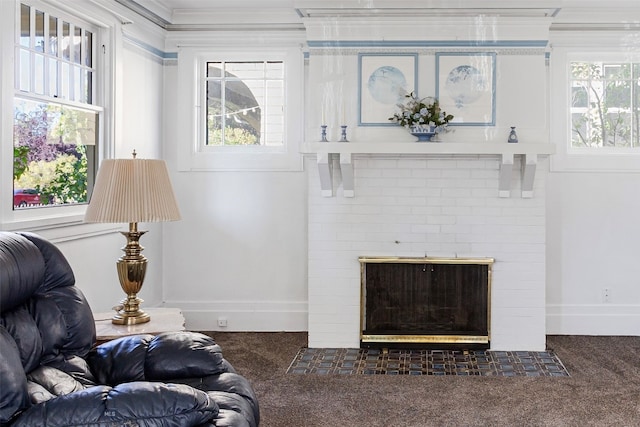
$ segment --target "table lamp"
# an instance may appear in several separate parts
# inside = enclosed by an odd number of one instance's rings
[[[143,249],[138,240],[147,231],[138,231],[138,222],[155,222],[180,220],[180,214],[171,184],[165,162],[161,160],[151,159],[137,159],[134,150],[132,159],[105,159],[100,166],[91,198],[85,214],[84,222],[99,223],[129,223],[129,232],[120,232],[127,238],[127,244],[122,249],[124,253],[116,263],[119,281],[127,297],[122,300],[112,320],[113,324],[129,325],[149,322],[150,316],[140,308],[141,299],[136,296],[141,290],[146,272],[147,260],[141,253]]]

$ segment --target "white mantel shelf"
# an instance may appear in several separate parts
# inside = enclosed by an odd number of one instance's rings
[[[339,142],[308,142],[301,145],[301,154],[316,154],[322,193],[326,197],[333,197],[333,181],[331,163],[331,155],[339,155],[343,187],[343,196],[348,197],[354,197],[353,154],[372,155],[492,155],[499,156],[501,161],[498,193],[499,197],[510,197],[510,186],[515,155],[522,156],[522,177],[521,198],[533,198],[533,185],[538,156],[547,156],[555,153],[555,145],[546,143],[523,143],[451,142],[393,142],[389,143]]]
[[[306,154],[325,153],[352,154],[434,154],[471,155],[492,154],[496,155],[509,154],[526,154],[549,155],[555,153],[555,146],[551,144],[533,143],[499,143],[469,142],[465,143],[455,142],[394,142],[390,143],[342,142],[311,142],[302,144],[301,152]]]

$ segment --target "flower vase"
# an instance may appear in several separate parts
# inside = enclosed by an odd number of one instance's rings
[[[433,136],[436,136],[435,126],[425,125],[414,125],[409,128],[411,134],[418,138],[417,142],[428,142],[432,140]]]

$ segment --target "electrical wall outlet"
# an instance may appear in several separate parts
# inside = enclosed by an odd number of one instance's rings
[[[611,288],[603,288],[602,293],[602,298],[604,303],[610,303],[611,301]]]
[[[227,318],[225,317],[218,317],[217,321],[218,327],[227,327]]]

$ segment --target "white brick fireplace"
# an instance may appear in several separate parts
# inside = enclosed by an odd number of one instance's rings
[[[329,157],[329,165],[333,166],[333,193],[331,197],[322,189],[315,156],[307,156],[309,236],[308,294],[309,302],[309,347],[358,347],[360,329],[360,256],[402,256],[495,257],[491,296],[491,350],[539,350],[545,349],[545,183],[548,170],[548,157],[539,157],[533,184],[533,197],[523,199],[519,190],[521,185],[521,156],[515,156],[510,197],[504,197],[504,161],[500,155],[465,154],[354,154],[348,170],[353,170],[354,197],[344,197],[338,154]]]
[[[309,184],[308,207],[309,246],[308,273],[309,346],[314,347],[359,347],[360,329],[360,256],[447,257],[494,258],[491,303],[491,349],[543,351],[545,343],[545,184],[549,169],[548,157],[555,149],[549,140],[548,39],[553,10],[522,8],[510,16],[480,15],[452,16],[449,9],[423,14],[410,12],[399,16],[383,17],[373,10],[324,8],[316,10],[302,8],[309,52],[307,104],[303,147]],[[464,117],[465,111],[450,111],[461,123],[437,143],[415,143],[410,135],[387,121],[395,108],[362,96],[367,90],[367,74],[362,71],[362,54],[382,55],[417,54],[414,88],[418,96],[447,96],[439,91],[438,53],[496,53],[492,112],[476,125]],[[362,122],[362,112],[384,111],[377,120]],[[517,127],[520,143],[506,143],[512,125]],[[348,142],[337,142],[342,125],[348,126]],[[319,142],[321,125],[327,125],[328,142]]]

